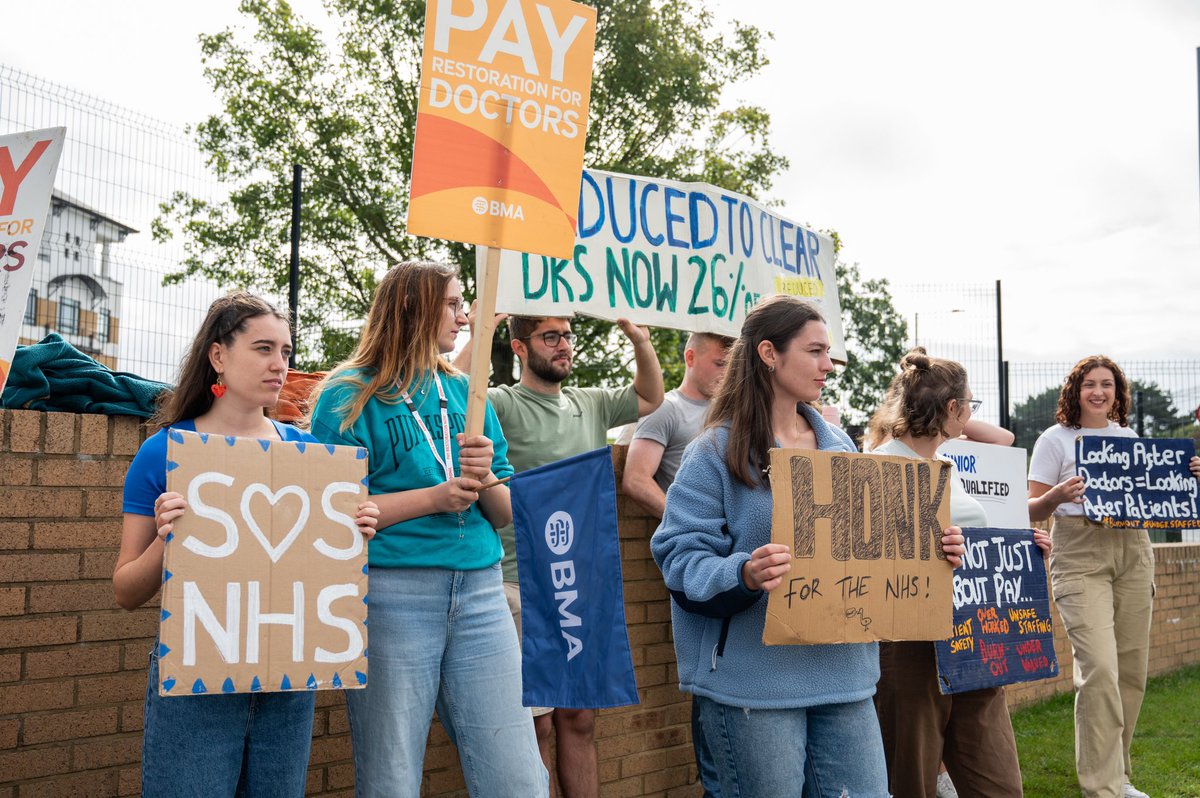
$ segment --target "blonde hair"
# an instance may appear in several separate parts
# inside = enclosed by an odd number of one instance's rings
[[[396,403],[404,392],[411,393],[435,372],[453,375],[460,374],[439,352],[438,343],[447,286],[457,277],[457,270],[450,265],[423,261],[406,261],[392,266],[377,287],[359,342],[351,356],[332,370],[314,391],[310,406],[315,407],[321,392],[337,384],[348,383],[354,387],[353,398],[334,409],[342,416],[340,430],[344,432],[357,421],[370,398],[375,397],[387,403]]]

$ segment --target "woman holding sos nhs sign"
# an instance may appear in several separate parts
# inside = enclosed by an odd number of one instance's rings
[[[176,388],[165,394],[150,425],[158,430],[141,446],[126,476],[123,505],[124,515],[121,546],[113,578],[116,600],[124,609],[137,609],[156,595],[162,583],[165,540],[189,506],[180,494],[166,492],[168,430],[177,430],[270,440],[317,442],[310,434],[266,417],[263,409],[275,406],[283,384],[292,343],[287,317],[263,299],[239,292],[214,301],[183,362]],[[304,795],[315,697],[314,691],[234,693],[161,697],[158,692],[158,644],[151,653],[146,697],[142,765],[143,796],[213,795]],[[379,510],[372,501],[359,504],[356,523],[366,537],[373,535]]]

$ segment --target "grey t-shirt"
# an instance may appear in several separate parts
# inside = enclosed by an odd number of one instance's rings
[[[676,388],[666,393],[663,403],[652,413],[639,421],[633,438],[654,440],[665,448],[654,478],[659,487],[665,492],[670,486],[680,466],[683,453],[688,444],[701,432],[710,402],[689,399]]]

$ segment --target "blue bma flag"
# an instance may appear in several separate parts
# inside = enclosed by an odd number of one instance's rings
[[[525,705],[576,709],[613,707],[639,703],[625,621],[616,509],[616,489],[609,446],[517,474],[510,482],[521,593],[523,701]]]

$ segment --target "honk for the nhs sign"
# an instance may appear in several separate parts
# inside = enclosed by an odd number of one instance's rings
[[[589,103],[596,20],[595,9],[567,0],[428,0],[407,228],[411,234],[565,257],[573,247]]]
[[[367,561],[365,541],[354,521],[358,505],[366,496],[366,452],[362,448],[238,438],[171,430],[168,441],[168,489],[183,495],[189,507],[166,540],[159,652],[160,694],[166,696],[362,687],[367,681]]]
[[[609,320],[626,318],[638,324],[737,337],[747,312],[764,296],[780,293],[798,296],[816,304],[828,323],[832,358],[846,360],[832,238],[788,219],[747,197],[714,186],[611,173],[590,169],[583,171],[574,251],[559,258],[525,252],[502,252],[496,311],[532,316],[571,316],[577,313]]]

